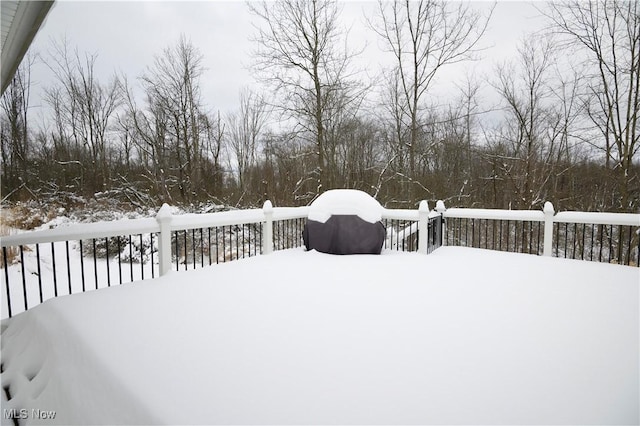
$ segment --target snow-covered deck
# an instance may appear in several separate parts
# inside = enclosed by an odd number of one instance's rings
[[[53,299],[2,323],[2,407],[28,410],[29,422],[52,424],[586,424],[639,424],[639,269],[621,266],[455,247],[442,247],[429,256],[386,252],[380,256],[334,256],[294,249],[188,272],[172,273],[152,280]],[[55,410],[55,421],[34,419],[32,410]]]

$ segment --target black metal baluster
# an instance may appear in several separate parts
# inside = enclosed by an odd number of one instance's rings
[[[141,279],[144,280],[144,259],[143,255],[144,251],[143,240],[143,236],[144,235],[140,234],[140,255],[141,275]]]
[[[565,231],[564,229],[565,235],[565,243],[564,252],[564,256],[565,260],[567,258],[568,240],[568,223],[565,223]]]
[[[496,237],[495,232],[495,226],[496,220],[491,220],[492,234],[491,232],[492,238],[492,242],[491,249],[494,250],[496,249],[495,238]]]
[[[575,254],[576,250],[577,238],[577,223],[574,223],[573,237],[572,252],[572,259],[576,259],[576,255]]]
[[[4,267],[5,281],[6,293],[7,295],[8,313],[9,318],[13,317],[12,316],[11,295],[10,292],[9,279],[8,270],[7,249],[6,247],[2,247]]]
[[[586,224],[583,224],[582,229],[582,237],[581,242],[582,246],[581,255],[581,260],[584,260],[585,242],[585,236],[586,228]]]
[[[507,236],[506,247],[506,251],[509,252],[509,248],[510,234],[510,222],[511,221],[507,220]]]
[[[255,239],[256,241],[256,235],[259,225],[258,223],[254,223],[250,229],[250,230],[253,229],[253,236],[252,238],[250,234],[250,237],[253,248],[253,255],[256,256],[258,248]]]
[[[623,264],[623,258],[622,260],[623,252],[623,237],[622,232],[623,228],[622,225],[618,225],[618,264]]]
[[[245,235],[245,226],[243,223],[242,228],[242,240],[243,244],[242,245],[243,249],[242,258],[245,258],[245,246],[246,242]]]
[[[630,225],[628,228],[628,233],[629,237],[627,247],[627,260],[625,264],[626,265],[630,265],[631,263],[631,255],[632,235],[632,228]]]
[[[132,241],[132,235],[128,235],[129,248],[129,252],[130,256],[129,260],[130,266],[130,281],[132,282],[134,281],[133,272],[133,260]],[[142,253],[142,245],[140,249]]]
[[[53,273],[54,291],[54,297],[58,297],[57,284],[56,261],[55,257],[55,253],[54,242],[51,242],[52,262]]]
[[[122,275],[121,256],[121,252],[122,250],[121,245],[120,238],[118,235],[116,238],[117,243],[118,257],[118,266],[119,280],[119,284],[122,284]]]
[[[193,265],[193,269],[196,269],[196,248],[195,233],[195,229],[196,228],[192,229],[192,251]],[[186,229],[185,231],[185,236],[186,234]]]
[[[38,281],[39,293],[40,303],[43,303],[42,279],[41,267],[40,254],[39,244],[36,244],[36,251],[37,265]],[[84,290],[84,276],[83,278],[83,292]],[[7,266],[5,261],[5,263],[5,269]]]
[[[83,292],[85,292],[85,275],[84,264],[83,257],[84,259],[83,245],[82,240],[79,240],[80,256],[81,276],[82,293]],[[38,275],[40,275],[39,266],[38,264]],[[36,245],[37,253],[38,251],[38,245]]]
[[[488,233],[489,223],[489,219],[488,219],[486,220],[485,221],[485,249],[488,249]]]
[[[220,263],[219,262],[219,238],[218,234],[219,232],[219,228],[217,227],[215,228],[216,244],[216,264]]]
[[[226,237],[225,226],[222,226],[222,232],[223,236],[222,241],[223,247],[223,262],[226,262]]]
[[[118,279],[120,280],[120,284],[122,284],[122,256],[121,258],[122,247],[120,244],[120,236],[116,237],[116,245],[118,248]]]
[[[109,249],[108,238],[105,238],[106,248],[106,258],[107,278],[107,282],[109,288],[111,284],[110,281],[110,276],[109,253]]]
[[[475,247],[475,220],[473,217],[471,220],[471,234],[472,238],[471,245],[472,248]]]
[[[66,253],[67,270],[68,284],[69,294],[72,294],[71,275],[70,259],[69,252],[69,241],[65,241]]]
[[[236,224],[234,231],[235,236],[235,240],[236,244],[235,243],[236,249],[236,260],[239,259],[239,229],[237,225]]]
[[[24,307],[24,311],[28,310],[28,302],[27,297],[26,280],[25,267],[23,250],[23,246],[21,245],[19,246],[20,256],[21,267],[22,281],[23,287]],[[6,264],[5,267],[6,269]]]
[[[602,258],[603,240],[603,235],[604,231],[602,223],[601,225],[600,223],[598,227],[599,229],[599,254],[598,261],[601,262],[602,262]]]
[[[593,261],[594,240],[594,229],[595,225],[593,224],[591,224],[591,234],[590,253],[590,261]]]
[[[204,243],[203,232],[203,228],[200,228],[200,238],[201,256],[201,267],[204,267]]]
[[[612,259],[613,245],[612,247],[613,233],[613,225],[610,225],[609,228],[609,258],[608,263],[611,263]]]
[[[175,246],[176,264],[176,271],[179,271],[179,242],[178,231],[176,231],[174,232],[175,238]]]
[[[95,288],[97,291],[98,287],[98,282],[97,263],[96,243],[95,237],[94,239],[92,239],[93,250],[94,270],[94,276]]]
[[[211,237],[211,227],[209,227],[208,230],[208,249],[209,267],[212,263],[212,259],[211,261],[212,256],[212,252]]]
[[[288,231],[287,227],[288,223],[286,220],[281,220],[280,223],[281,234],[282,248],[284,250],[288,248]]]
[[[151,265],[151,270],[152,278],[155,278],[154,265],[154,259],[153,252],[154,254],[153,239],[153,233],[150,233],[150,239]]]
[[[185,255],[184,260],[185,272],[188,268],[188,247],[187,234],[187,230],[185,230],[183,231],[184,237],[184,249]]]

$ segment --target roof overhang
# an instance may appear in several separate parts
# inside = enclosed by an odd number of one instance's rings
[[[1,20],[1,65],[0,69],[1,79],[1,92],[3,93],[11,81],[18,67],[55,0],[45,1],[30,1],[26,0],[14,1],[3,0],[0,2]]]

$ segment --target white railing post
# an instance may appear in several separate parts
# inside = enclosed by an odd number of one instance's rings
[[[552,256],[553,230],[553,224],[554,208],[551,202],[547,201],[544,205],[543,209],[544,217],[544,240],[543,256]]]
[[[160,276],[164,275],[170,271],[171,265],[171,231],[170,226],[172,218],[171,210],[168,204],[164,203],[156,215],[156,219],[160,226],[158,251],[159,255],[159,264]]]
[[[441,217],[442,223],[441,230],[442,234],[441,236],[442,242],[442,246],[446,246],[446,222],[444,218],[444,214],[446,210],[446,207],[443,200],[439,200],[436,202],[436,206],[434,210],[442,215],[442,219]]]
[[[429,230],[428,232],[429,213],[429,209],[427,200],[422,200],[419,205],[419,213],[418,236],[418,253],[428,254]]]
[[[265,222],[263,240],[263,254],[269,254],[273,252],[273,207],[271,202],[268,199],[263,206],[263,210],[265,218]]]

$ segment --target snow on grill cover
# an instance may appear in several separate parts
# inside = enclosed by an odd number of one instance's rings
[[[383,208],[374,198],[362,191],[341,189],[327,191],[321,195],[311,204],[307,223],[303,231],[304,244],[307,250],[316,250],[320,252],[331,254],[380,254],[384,242],[385,230],[381,221]]]

